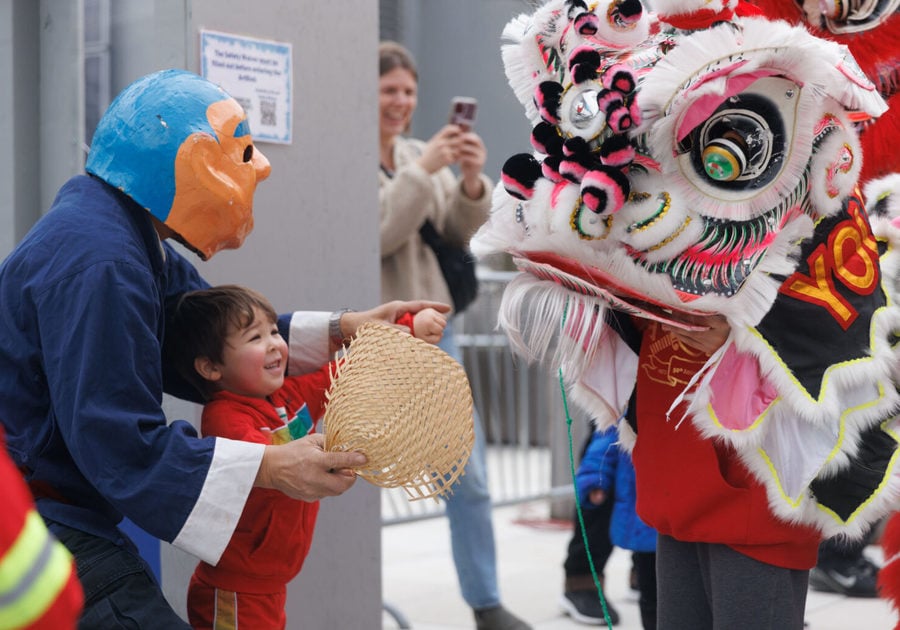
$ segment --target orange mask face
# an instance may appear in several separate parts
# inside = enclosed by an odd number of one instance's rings
[[[253,227],[252,202],[257,183],[269,177],[271,168],[267,158],[254,146],[246,125],[244,111],[234,99],[229,98],[210,104],[206,111],[207,119],[217,136],[196,132],[187,137],[178,150],[175,161],[175,197],[165,224],[177,233],[181,240],[196,251],[203,259],[208,259],[220,250],[240,247]]]

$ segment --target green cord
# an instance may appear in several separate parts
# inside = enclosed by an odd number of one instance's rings
[[[585,549],[593,580],[598,593],[607,627],[612,630],[613,624],[609,614],[607,605],[591,554],[582,511],[578,498],[574,457],[572,431],[572,419],[569,412],[563,379],[562,369],[559,369],[559,380],[566,419],[570,465],[570,469],[575,496],[576,512]]]
[[[607,605],[591,554],[582,511],[578,497],[572,433],[572,418],[569,412],[562,370],[560,367],[558,374],[563,406],[566,418],[570,466],[570,470],[575,497],[576,512],[585,549],[592,577],[599,596],[607,627],[612,630],[613,624],[609,614]],[[568,308],[568,300],[563,313],[562,324],[564,325]]]

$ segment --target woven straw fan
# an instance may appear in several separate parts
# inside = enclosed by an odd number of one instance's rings
[[[366,323],[360,327],[333,375],[324,418],[325,451],[360,451],[369,459],[365,468],[357,471],[358,475],[375,485],[383,487],[404,487],[411,501],[449,494],[451,485],[462,474],[474,444],[473,407],[471,389],[463,367],[439,348],[392,327],[375,323]]]

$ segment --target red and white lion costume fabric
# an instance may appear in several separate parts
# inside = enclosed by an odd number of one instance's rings
[[[860,137],[864,160],[860,179],[876,236],[890,244],[881,261],[886,282],[896,299],[900,285],[897,280],[899,263],[897,249],[900,245],[900,175],[900,153],[897,149],[900,135],[900,0],[752,0],[767,16],[805,25],[813,34],[847,46],[862,70],[873,82],[890,107],[879,119],[863,122]],[[897,609],[900,599],[900,516],[898,512],[885,529],[882,542],[887,565],[879,574],[879,588]],[[900,621],[895,629],[900,630]]]
[[[651,11],[638,0],[550,0],[533,12],[513,19],[504,30],[503,60],[509,81],[533,126],[532,153],[513,156],[505,163],[489,220],[472,239],[472,249],[479,257],[507,251],[522,272],[506,289],[498,320],[519,352],[562,369],[570,395],[605,425],[621,416],[633,387],[638,364],[603,320],[607,308],[680,325],[695,315],[720,314],[730,322],[730,336],[685,389],[686,417],[704,436],[729,444],[767,491],[772,512],[785,521],[816,527],[824,536],[858,536],[895,508],[898,493],[898,342],[900,311],[882,281],[879,258],[888,245],[874,236],[858,185],[863,162],[858,129],[886,112],[885,100],[845,46],[810,33],[806,28],[765,17],[758,9],[733,0],[658,0]],[[752,385],[764,394],[748,401],[739,392]]]

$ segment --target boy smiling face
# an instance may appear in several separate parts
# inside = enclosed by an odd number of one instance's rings
[[[287,344],[279,332],[276,324],[261,309],[254,307],[252,320],[242,327],[230,327],[222,350],[222,360],[218,362],[205,357],[196,358],[195,365],[197,371],[217,389],[255,398],[265,398],[283,385],[288,353]]]

